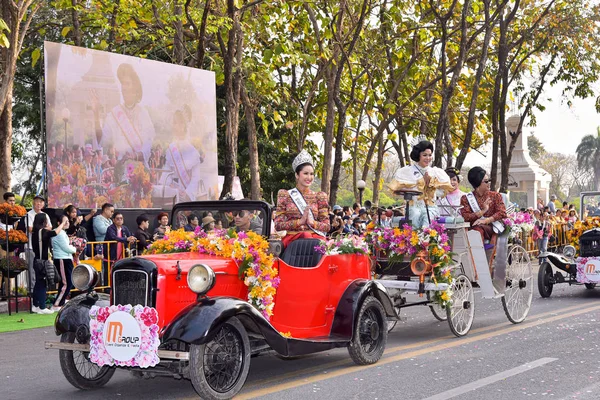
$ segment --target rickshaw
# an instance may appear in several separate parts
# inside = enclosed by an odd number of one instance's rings
[[[380,253],[375,255],[377,281],[386,288],[398,315],[402,308],[420,305],[428,306],[435,318],[441,321],[447,320],[452,333],[458,337],[466,335],[472,326],[475,308],[473,287],[479,287],[484,299],[500,299],[507,318],[510,322],[517,324],[525,320],[530,309],[532,298],[533,286],[531,261],[527,252],[521,245],[509,242],[507,232],[494,238],[492,245],[487,250],[478,231],[469,231],[470,224],[464,222],[459,213],[460,207],[444,206],[453,215],[452,222],[444,224],[452,244],[453,262],[453,279],[450,287],[452,300],[444,307],[433,301],[433,294],[438,291],[447,291],[448,284],[434,282],[422,273],[423,268],[405,259],[400,262],[390,263],[388,259]],[[422,193],[415,191],[396,192],[406,199],[408,216],[410,200]],[[424,299],[414,302],[408,302],[405,295],[410,293],[417,294]],[[394,328],[398,319],[389,319],[388,326],[390,331]],[[407,218],[398,225],[411,222]]]

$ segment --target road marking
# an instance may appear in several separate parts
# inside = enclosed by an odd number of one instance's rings
[[[425,400],[447,400],[455,397],[475,390],[497,382],[522,373],[527,372],[533,369],[558,360],[557,358],[542,358],[535,361],[521,365],[521,366],[484,378],[469,383],[424,399]]]
[[[299,370],[290,372],[270,378],[260,379],[247,384],[246,389],[253,390],[254,387],[263,387],[275,382],[279,382],[302,375],[306,375],[323,370],[341,366],[354,366],[353,362],[346,358],[345,359]],[[461,340],[453,335],[447,335],[442,337],[418,342],[410,344],[386,348],[385,355],[387,356],[399,352],[427,346],[449,340]],[[552,315],[563,314],[575,310],[581,309],[581,305],[576,305],[539,314],[530,317],[539,319]],[[469,335],[472,335],[496,330],[504,327],[514,325],[503,322],[498,324],[478,328],[470,330]],[[315,353],[314,356],[318,356],[319,353]]]
[[[250,391],[236,396],[237,400],[257,398],[257,397],[279,392],[312,383],[318,382],[380,366],[395,362],[420,356],[431,353],[456,347],[491,338],[505,334],[529,328],[595,311],[600,310],[600,305],[595,306],[575,311],[566,315],[558,315],[549,318],[516,325],[512,325],[506,328],[483,334],[476,336],[470,336],[446,343],[410,352],[384,358],[377,363],[372,365],[362,366],[351,366],[324,374],[302,378],[260,389]],[[308,370],[297,371],[302,374]],[[556,310],[553,314],[565,310]],[[317,369],[322,369],[326,366],[322,365]],[[343,364],[340,361],[332,364]]]

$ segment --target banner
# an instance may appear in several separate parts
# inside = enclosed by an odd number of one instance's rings
[[[48,196],[48,207],[62,208],[69,204],[84,208],[97,208],[107,201],[119,208],[169,208],[176,202],[216,199],[218,194],[215,74],[211,72],[187,67],[60,44],[45,42],[45,68]]]

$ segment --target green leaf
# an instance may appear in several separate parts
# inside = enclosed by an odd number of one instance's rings
[[[0,47],[10,48],[10,44],[7,37],[3,34],[0,34]]]
[[[108,43],[104,40],[102,40],[98,47],[102,50],[106,50],[104,49],[108,48]]]
[[[33,50],[31,54],[32,62],[32,67],[36,67],[35,66],[40,58],[41,56],[41,52],[39,48],[37,48]]]
[[[66,37],[71,30],[73,28],[69,26],[65,26],[61,31],[61,36]]]

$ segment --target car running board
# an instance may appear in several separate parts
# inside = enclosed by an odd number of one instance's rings
[[[387,280],[377,280],[377,282],[382,284],[386,288],[402,289],[410,291],[418,292],[419,288],[419,282],[413,281]],[[445,283],[441,283],[427,282],[424,289],[426,291],[443,291],[447,290],[449,285]]]

